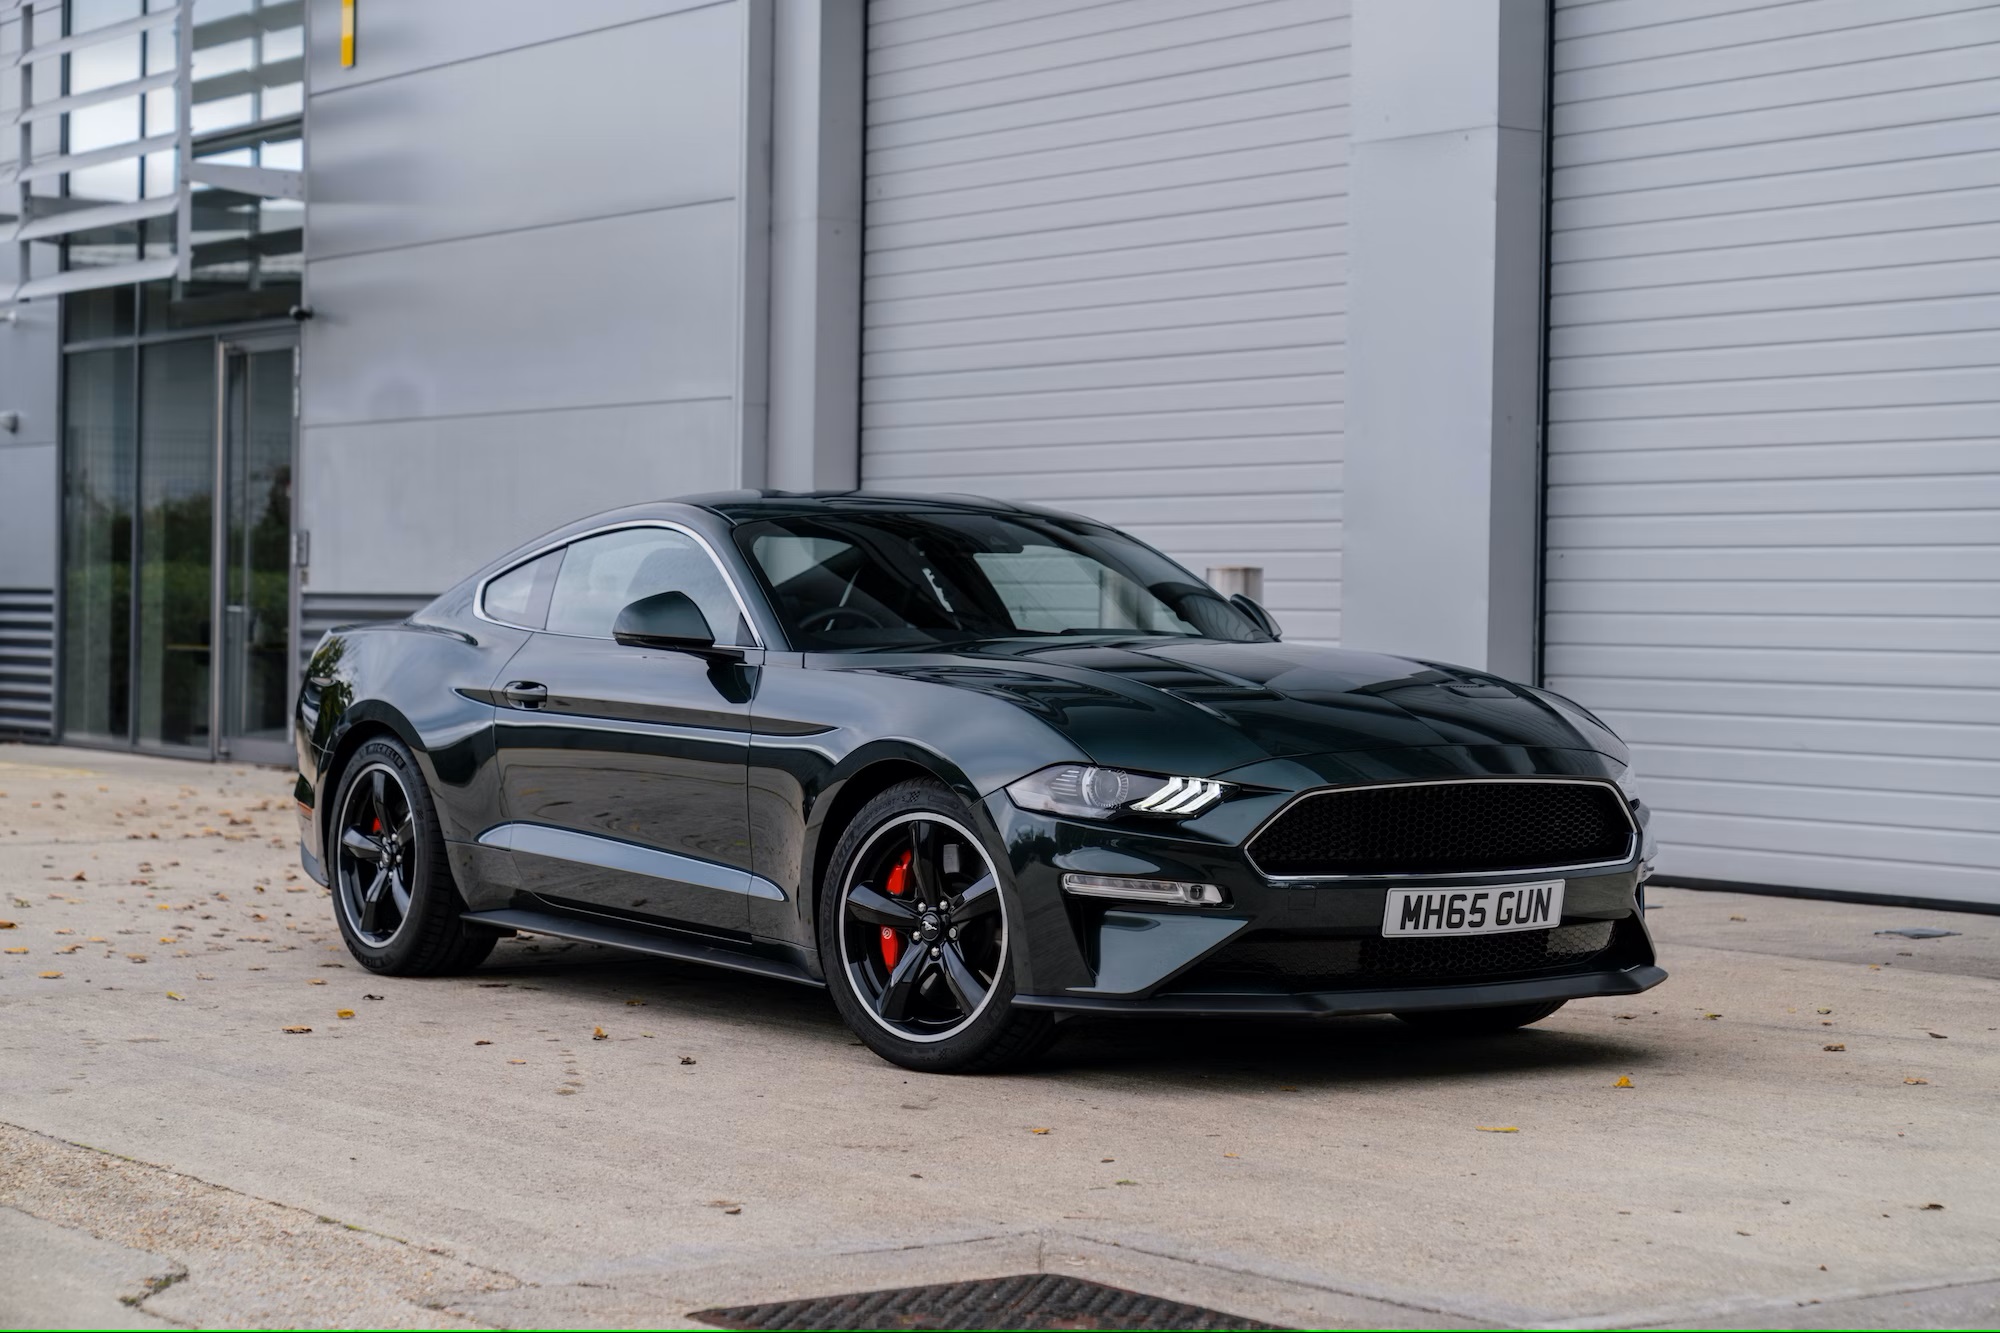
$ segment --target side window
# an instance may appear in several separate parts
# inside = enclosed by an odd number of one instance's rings
[[[486,586],[482,607],[484,614],[497,621],[527,629],[541,629],[544,624],[563,551],[557,550],[520,565],[492,580]]]
[[[547,620],[549,632],[609,639],[617,613],[632,602],[665,591],[682,591],[702,610],[719,644],[749,645],[751,637],[721,573],[703,546],[686,534],[668,529],[644,527],[619,530],[569,545],[556,580]]]

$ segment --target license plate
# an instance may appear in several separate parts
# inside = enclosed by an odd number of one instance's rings
[[[1563,880],[1512,885],[1431,889],[1391,889],[1388,893],[1382,932],[1384,936],[1429,936],[1486,934],[1553,927],[1560,923],[1564,885]]]

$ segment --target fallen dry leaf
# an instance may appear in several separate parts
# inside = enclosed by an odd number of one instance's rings
[[[596,1026],[593,1031],[592,1040],[600,1041],[609,1039],[608,1035],[604,1029],[600,1026]]]
[[[1928,1035],[1935,1039],[1948,1039],[1946,1034],[1935,1032],[1929,1032]]]
[[[352,1019],[355,1015],[355,1011],[348,1009],[340,1009],[336,1011],[336,1017],[342,1019]]]
[[[310,1026],[300,1025],[290,1025],[282,1028],[283,1032],[289,1034],[300,1034],[309,1033],[313,1030]]]
[[[26,954],[30,951],[26,946],[19,947],[9,947],[3,951],[8,954]]]
[[[1933,1201],[1922,1206],[1922,1210],[1927,1211],[1940,1211],[1945,1210],[1945,1205]]]
[[[179,1001],[184,1000],[182,996],[175,992],[169,991],[164,993],[169,1000]]]
[[[10,920],[0,920],[0,929],[13,929],[17,927],[17,923]]]
[[[512,1065],[524,1065],[528,1062],[522,1059],[510,1059],[506,1062]]]
[[[1831,1043],[1823,1046],[1823,1051],[1832,1052],[1844,1052],[1846,1049],[1844,1043]]]
[[[476,1046],[489,1046],[493,1044],[490,1040],[480,1039],[472,1043]]]
[[[327,984],[324,978],[312,978],[307,980],[309,985],[323,985]]]
[[[1721,1013],[1711,1012],[1706,1012],[1701,1016],[1706,1020],[1718,1020],[1723,1016]]]
[[[1239,1154],[1231,1152],[1226,1152],[1221,1155],[1226,1158],[1238,1158]]]
[[[1482,1125],[1474,1127],[1481,1132],[1504,1133],[1518,1133],[1519,1129],[1515,1126],[1486,1126]]]
[[[1816,1012],[1821,1015],[1827,1015],[1834,1011],[1830,1008],[1823,1007],[1817,1009]]]
[[[640,999],[628,999],[624,1002],[628,1006],[643,1006],[646,1002]]]
[[[1035,1128],[1031,1128],[1029,1132],[1035,1135],[1047,1135],[1051,1133],[1051,1129],[1047,1127],[1039,1127]]]
[[[1733,922],[1743,922],[1747,921],[1747,917],[1743,915],[1730,915],[1729,920]]]
[[[1907,1085],[1927,1085],[1929,1081],[1923,1078],[1907,1077],[1902,1081]]]
[[[722,1209],[725,1215],[737,1215],[741,1213],[743,1209],[739,1206]]]
[[[59,971],[43,971],[37,975],[43,979],[54,979],[59,978],[64,974]]]
[[[1611,1085],[1615,1088],[1631,1088],[1634,1086],[1629,1076],[1621,1076]]]
[[[679,1063],[684,1066],[690,1066],[698,1063],[695,1057],[683,1055],[679,1059]]]

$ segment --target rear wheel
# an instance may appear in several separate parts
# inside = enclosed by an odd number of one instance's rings
[[[464,908],[452,877],[433,804],[412,752],[398,740],[385,737],[367,741],[354,753],[337,787],[327,845],[336,918],[349,951],[366,969],[383,974],[413,976],[450,974],[472,969],[490,953],[499,936],[490,930],[467,926],[460,918]]]
[[[1054,1030],[1052,1015],[1013,1010],[1010,965],[1010,918],[996,867],[969,826],[970,813],[949,788],[916,779],[891,788],[867,804],[839,840],[819,902],[821,955],[836,1004],[849,1027],[877,1054],[908,1069],[932,1072],[976,1072],[1026,1061],[1045,1048]]]
[[[1558,1000],[1542,1003],[1467,1009],[1405,1012],[1394,1015],[1400,1020],[1420,1030],[1444,1036],[1472,1036],[1497,1034],[1515,1030],[1543,1020],[1561,1008],[1566,1001]]]

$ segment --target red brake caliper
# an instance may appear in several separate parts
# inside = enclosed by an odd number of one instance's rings
[[[889,895],[898,897],[908,893],[908,878],[914,853],[906,850],[889,871],[886,888]],[[880,949],[886,967],[893,970],[897,964],[903,947],[903,942],[899,934],[891,926],[883,925],[880,929]]]

